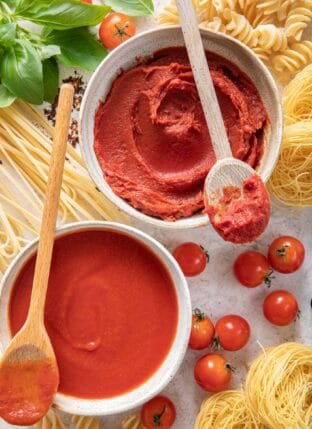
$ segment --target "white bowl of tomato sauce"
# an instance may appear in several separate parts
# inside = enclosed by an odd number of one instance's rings
[[[80,137],[82,153],[90,175],[99,189],[104,194],[120,209],[136,219],[156,226],[174,229],[195,227],[208,224],[208,217],[204,212],[203,189],[206,176],[215,161],[215,157],[187,56],[180,27],[167,27],[149,31],[131,38],[109,54],[92,76],[83,100],[80,121]],[[282,139],[282,111],[277,88],[268,69],[249,48],[233,38],[206,30],[201,30],[202,38],[211,70],[233,154],[253,167],[266,183],[277,161]]]
[[[135,408],[161,391],[173,378],[183,359],[189,339],[191,320],[191,302],[186,280],[175,260],[163,246],[151,237],[135,228],[115,223],[89,221],[70,224],[57,228],[45,312],[45,324],[56,354],[60,375],[60,383],[54,405],[65,412],[84,415],[109,415]],[[38,239],[29,245],[16,257],[2,280],[0,300],[0,340],[3,347],[8,344],[12,336],[19,330],[26,318],[30,297],[37,244]]]

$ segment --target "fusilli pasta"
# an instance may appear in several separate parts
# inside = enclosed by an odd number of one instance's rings
[[[72,419],[72,421],[75,425],[75,429],[101,429],[101,425],[99,422],[99,421],[92,417],[77,416],[73,416]]]
[[[226,27],[226,33],[238,39],[242,42],[251,47],[255,47],[257,44],[257,37],[255,32],[253,28],[249,22],[244,15],[239,14],[229,9],[225,9],[223,13],[224,18],[226,22],[225,29]]]
[[[280,0],[268,0],[264,1],[258,1],[258,6],[257,4],[258,9],[263,11],[265,15],[271,15],[275,14],[278,10],[282,1]]]
[[[214,3],[215,7],[218,12],[222,12],[225,9],[230,9],[234,11],[238,11],[239,1],[240,0],[214,0]]]
[[[225,26],[222,20],[218,17],[214,17],[211,21],[205,21],[201,23],[199,27],[205,29],[211,30],[217,32],[221,32],[225,33],[226,31]]]
[[[286,50],[287,46],[287,37],[284,28],[279,28],[272,24],[263,24],[258,26],[255,30],[258,42],[258,46],[269,52],[274,51],[282,51]]]
[[[256,54],[262,61],[269,62],[270,54],[271,53],[267,50],[258,46],[254,48],[253,49],[253,50]]]
[[[194,5],[197,17],[199,22],[210,20],[216,15],[216,10],[214,5],[213,0],[192,0]],[[163,10],[158,17],[158,23],[163,24],[179,24],[179,18],[175,0],[171,0],[171,2],[166,6],[165,6]]]
[[[312,20],[312,0],[193,0],[200,28],[222,33],[232,36],[252,48],[258,57],[265,62],[277,76],[278,80],[284,83],[312,60],[311,55],[311,41],[301,41],[303,32]],[[178,22],[178,14],[174,0],[172,0],[159,17],[159,22],[172,24]]]
[[[291,37],[297,41],[300,41],[304,30],[312,20],[312,0],[309,6],[307,2],[305,7],[297,7],[290,11],[286,20],[285,25],[286,33],[288,37]]]
[[[45,416],[37,423],[34,426],[35,429],[68,429],[69,425],[65,424],[58,414],[51,408]]]
[[[297,0],[286,0],[282,1],[276,14],[277,20],[280,23],[278,24],[283,24],[293,7],[295,7]]]
[[[255,27],[260,24],[264,24],[273,23],[274,19],[273,15],[270,15],[264,14],[264,11],[257,8],[257,4],[260,3],[256,0],[239,0],[240,9],[240,13],[242,13],[247,19],[253,27]]]
[[[274,56],[272,60],[272,69],[276,72],[278,77],[280,77],[280,80],[285,80],[296,73],[305,66],[312,61],[312,42],[308,41],[301,41],[303,42],[294,43],[286,50],[280,54]]]

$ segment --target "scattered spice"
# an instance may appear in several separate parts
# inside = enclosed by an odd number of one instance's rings
[[[69,138],[69,143],[71,143],[74,148],[79,142],[78,127],[78,121],[74,119],[72,119],[70,127]]]
[[[63,83],[70,83],[73,85],[74,89],[73,108],[73,112],[79,112],[80,110],[82,99],[86,88],[86,84],[83,79],[83,76],[76,71],[74,71],[74,75],[69,76],[69,77],[62,80]],[[70,126],[69,136],[68,140],[74,148],[79,143],[78,128],[78,121],[72,118]],[[59,92],[50,107],[44,109],[44,114],[47,119],[51,122],[53,126],[55,125],[57,105],[58,105],[58,100]]]

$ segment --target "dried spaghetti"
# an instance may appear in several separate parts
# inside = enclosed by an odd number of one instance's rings
[[[18,102],[7,108],[0,109],[0,270],[0,274],[4,272],[12,259],[28,241],[39,233],[40,222],[47,179],[53,133],[53,129],[35,109],[25,103]],[[96,188],[90,179],[80,156],[69,144],[68,146],[61,195],[59,215],[60,223],[85,219],[100,219],[117,220],[127,223],[127,218],[118,211]]]

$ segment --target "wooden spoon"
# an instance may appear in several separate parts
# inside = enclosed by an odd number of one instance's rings
[[[41,230],[36,262],[30,305],[27,319],[23,327],[15,336],[3,354],[0,365],[0,416],[10,423],[17,425],[30,425],[38,421],[44,416],[52,402],[59,383],[59,376],[56,358],[44,324],[44,311],[54,240],[54,234],[56,223],[68,135],[68,131],[74,91],[72,85],[66,84],[61,87],[53,146],[46,193],[46,198],[43,212]]]
[[[233,158],[217,97],[210,73],[193,5],[191,0],[178,0],[176,1],[183,33],[189,59],[208,128],[212,144],[217,160],[215,164],[209,172],[205,182],[205,198],[211,203],[214,198],[217,198],[218,192],[226,186],[237,186],[242,187],[242,182],[256,172],[247,164],[237,159]]]

